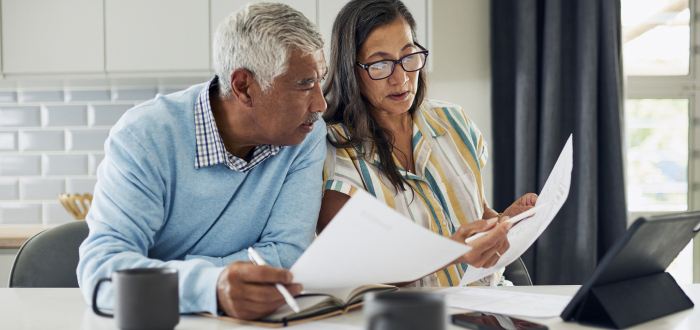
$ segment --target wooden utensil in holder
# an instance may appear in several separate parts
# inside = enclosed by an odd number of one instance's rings
[[[77,220],[84,220],[90,208],[91,203],[93,195],[89,194],[59,194],[58,197],[60,201],[69,213]]]

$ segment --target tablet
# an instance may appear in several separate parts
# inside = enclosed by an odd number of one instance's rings
[[[629,228],[615,243],[602,259],[561,314],[561,318],[567,321],[573,320],[579,306],[588,292],[591,288],[626,280],[664,272],[675,258],[687,245],[700,229],[700,211],[695,211],[649,217],[642,217],[636,220]]]

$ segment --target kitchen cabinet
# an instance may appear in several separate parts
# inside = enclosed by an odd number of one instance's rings
[[[91,0],[2,0],[2,47],[3,73],[14,74],[63,73],[76,72],[81,73],[104,72],[104,37],[103,2]]]
[[[213,71],[211,47],[214,34],[220,22],[234,11],[252,0],[51,0],[0,0],[2,5],[2,75],[20,80],[24,77],[39,78],[44,74],[54,77],[71,77],[76,74],[99,74],[95,77],[148,77],[190,75],[210,75]],[[275,0],[293,6],[318,26],[325,40],[325,53],[328,60],[333,22],[347,0]],[[429,12],[431,0],[404,0],[417,23],[417,39],[423,46],[430,47]]]
[[[106,70],[109,74],[121,72],[209,71],[210,44],[209,31],[209,0],[105,0]]]

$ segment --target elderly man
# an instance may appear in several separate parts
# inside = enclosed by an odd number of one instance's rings
[[[111,131],[105,146],[106,156],[99,169],[92,207],[87,218],[90,234],[80,247],[80,260],[77,273],[82,292],[89,303],[96,280],[117,270],[144,267],[172,267],[179,271],[180,312],[224,312],[233,317],[253,319],[267,315],[285,303],[273,283],[283,283],[293,295],[301,293],[301,286],[293,283],[289,268],[312,242],[321,200],[321,174],[325,151],[325,124],[317,120],[326,107],[320,84],[326,72],[322,38],[316,27],[300,13],[288,6],[279,4],[253,4],[230,15],[217,29],[213,47],[216,76],[210,81],[178,93],[159,97],[129,110]],[[100,307],[114,306],[111,286],[103,286],[97,299]],[[246,249],[253,246],[270,266],[256,266],[248,261]]]

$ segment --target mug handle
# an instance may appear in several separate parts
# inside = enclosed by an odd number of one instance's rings
[[[381,319],[385,318],[389,319],[391,318],[389,314],[376,314],[371,317],[368,326],[367,330],[371,330],[375,329],[376,322],[377,322]]]
[[[95,286],[95,288],[93,292],[92,303],[92,308],[95,314],[99,315],[104,317],[113,318],[113,314],[109,314],[101,312],[98,308],[97,306],[97,302],[98,290],[102,282],[111,281],[113,280],[110,278],[105,278],[107,277],[103,278],[100,278],[97,282]]]

